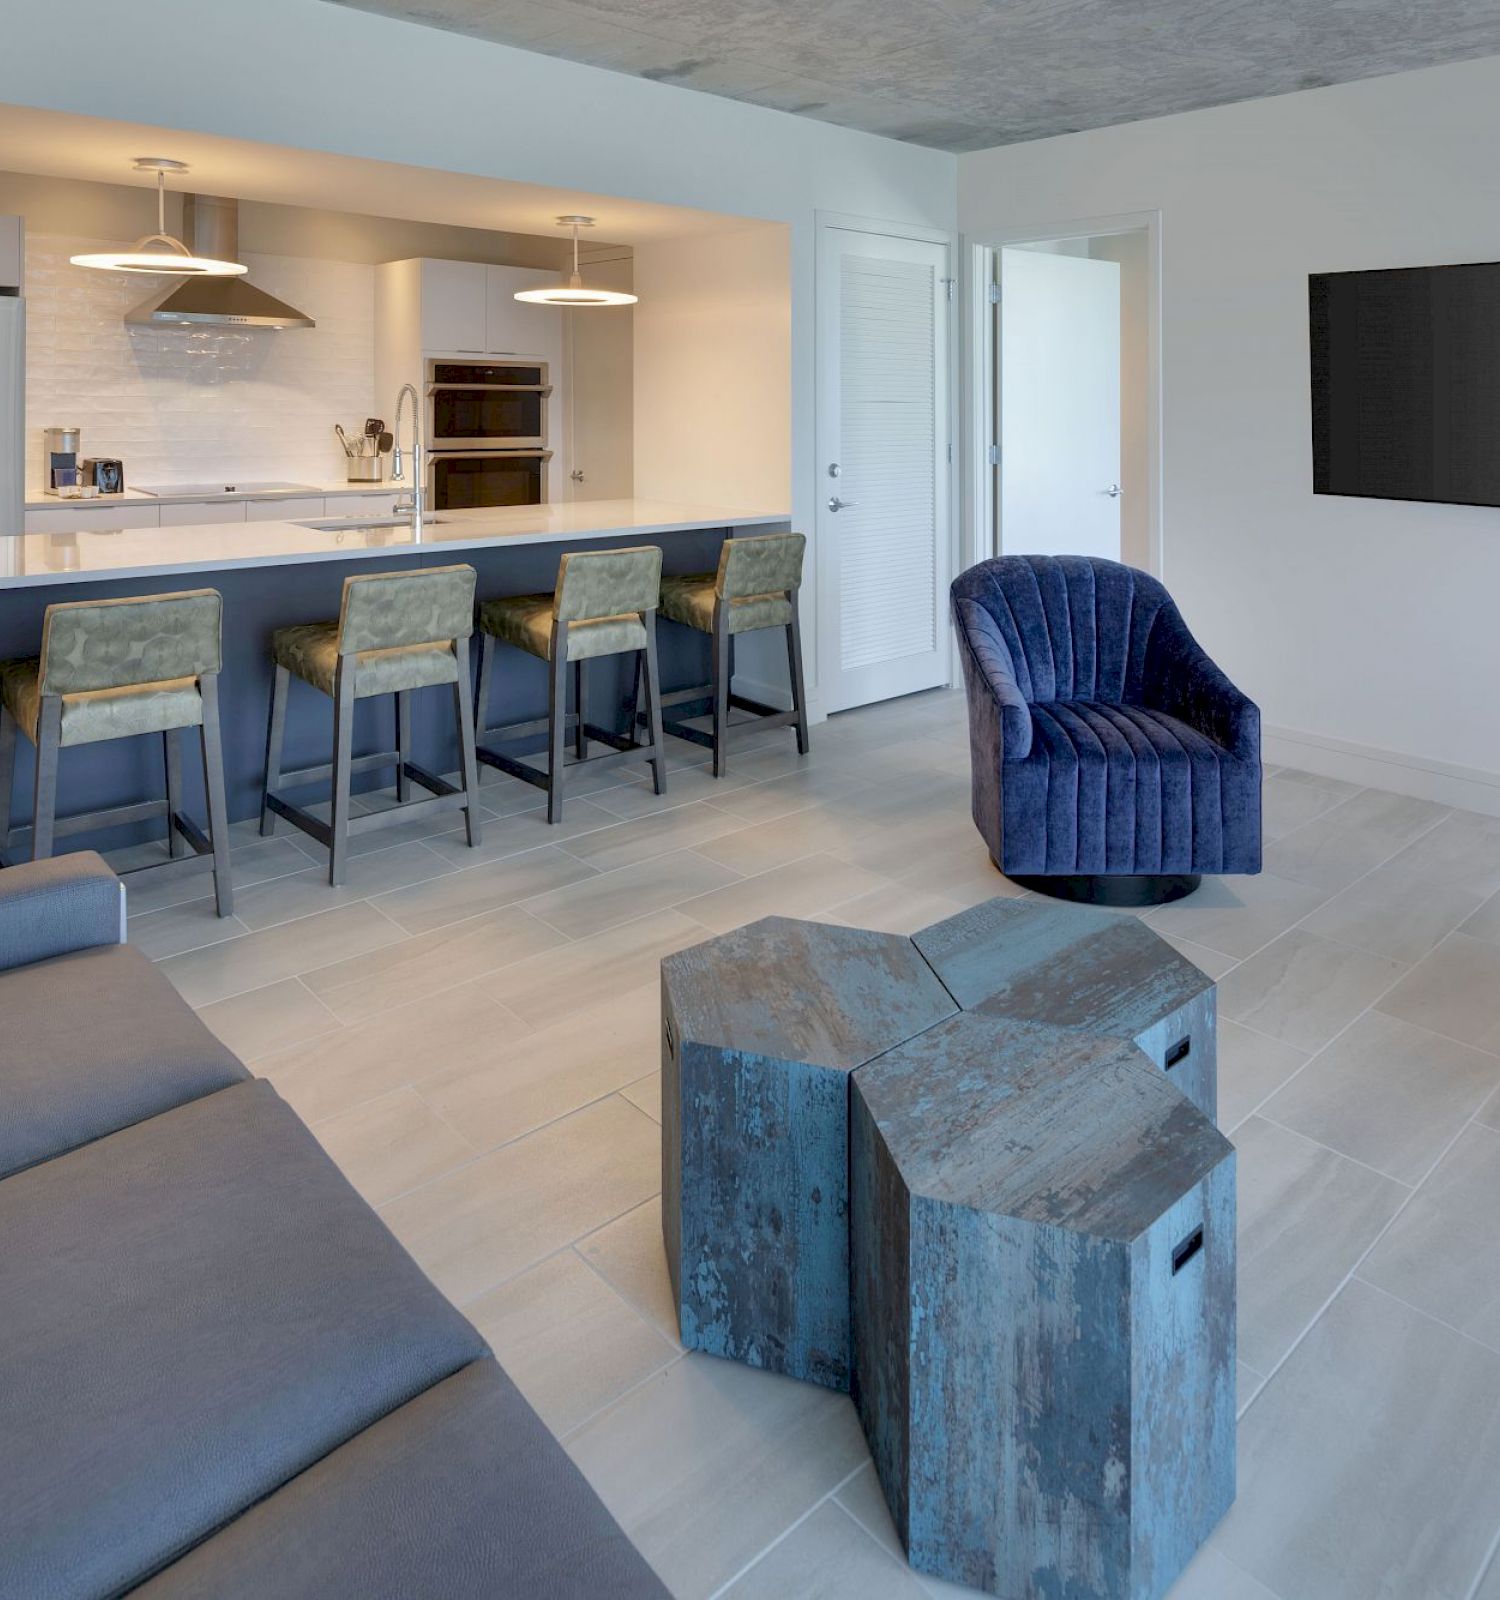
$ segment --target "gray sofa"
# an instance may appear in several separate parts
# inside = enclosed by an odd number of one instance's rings
[[[130,1593],[143,1599],[492,1600],[504,1596],[658,1600],[667,1593],[466,1321],[432,1286],[267,1082],[256,1079],[211,1035],[140,952],[122,942],[123,888],[101,859],[86,853],[0,872],[0,1535],[0,1600],[98,1600]]]

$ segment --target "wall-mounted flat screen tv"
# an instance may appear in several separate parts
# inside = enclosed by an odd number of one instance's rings
[[[1500,262],[1436,267],[1318,274],[1309,278],[1314,486],[1316,493],[1500,507]]]

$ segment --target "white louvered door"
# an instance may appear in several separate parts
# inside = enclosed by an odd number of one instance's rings
[[[947,589],[950,577],[949,250],[943,243],[828,225],[820,231],[818,271],[819,675],[823,707],[832,712],[941,685],[949,680]]]

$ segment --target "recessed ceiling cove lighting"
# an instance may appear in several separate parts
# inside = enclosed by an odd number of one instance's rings
[[[587,216],[570,214],[558,217],[557,224],[572,229],[573,260],[571,273],[565,281],[553,287],[515,292],[517,301],[563,306],[616,306],[636,303],[639,297],[630,293],[586,286],[582,281],[579,266],[579,229],[594,226],[594,218]]]
[[[245,274],[249,269],[241,263],[196,256],[179,240],[165,232],[165,178],[167,173],[184,174],[189,170],[185,163],[165,158],[135,158],[132,170],[157,173],[158,231],[138,240],[127,250],[79,254],[70,258],[72,264],[86,268],[134,273],[167,274],[183,276],[235,276]]]

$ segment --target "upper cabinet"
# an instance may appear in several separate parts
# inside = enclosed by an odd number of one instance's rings
[[[487,268],[484,264],[429,259],[417,262],[421,349],[438,353],[485,354],[491,348],[487,341]]]
[[[387,289],[380,312],[406,325],[409,340],[424,354],[459,355],[511,354],[536,356],[557,362],[562,349],[562,317],[558,308],[515,301],[515,292],[557,281],[553,271],[421,258],[388,264],[380,270]]]

